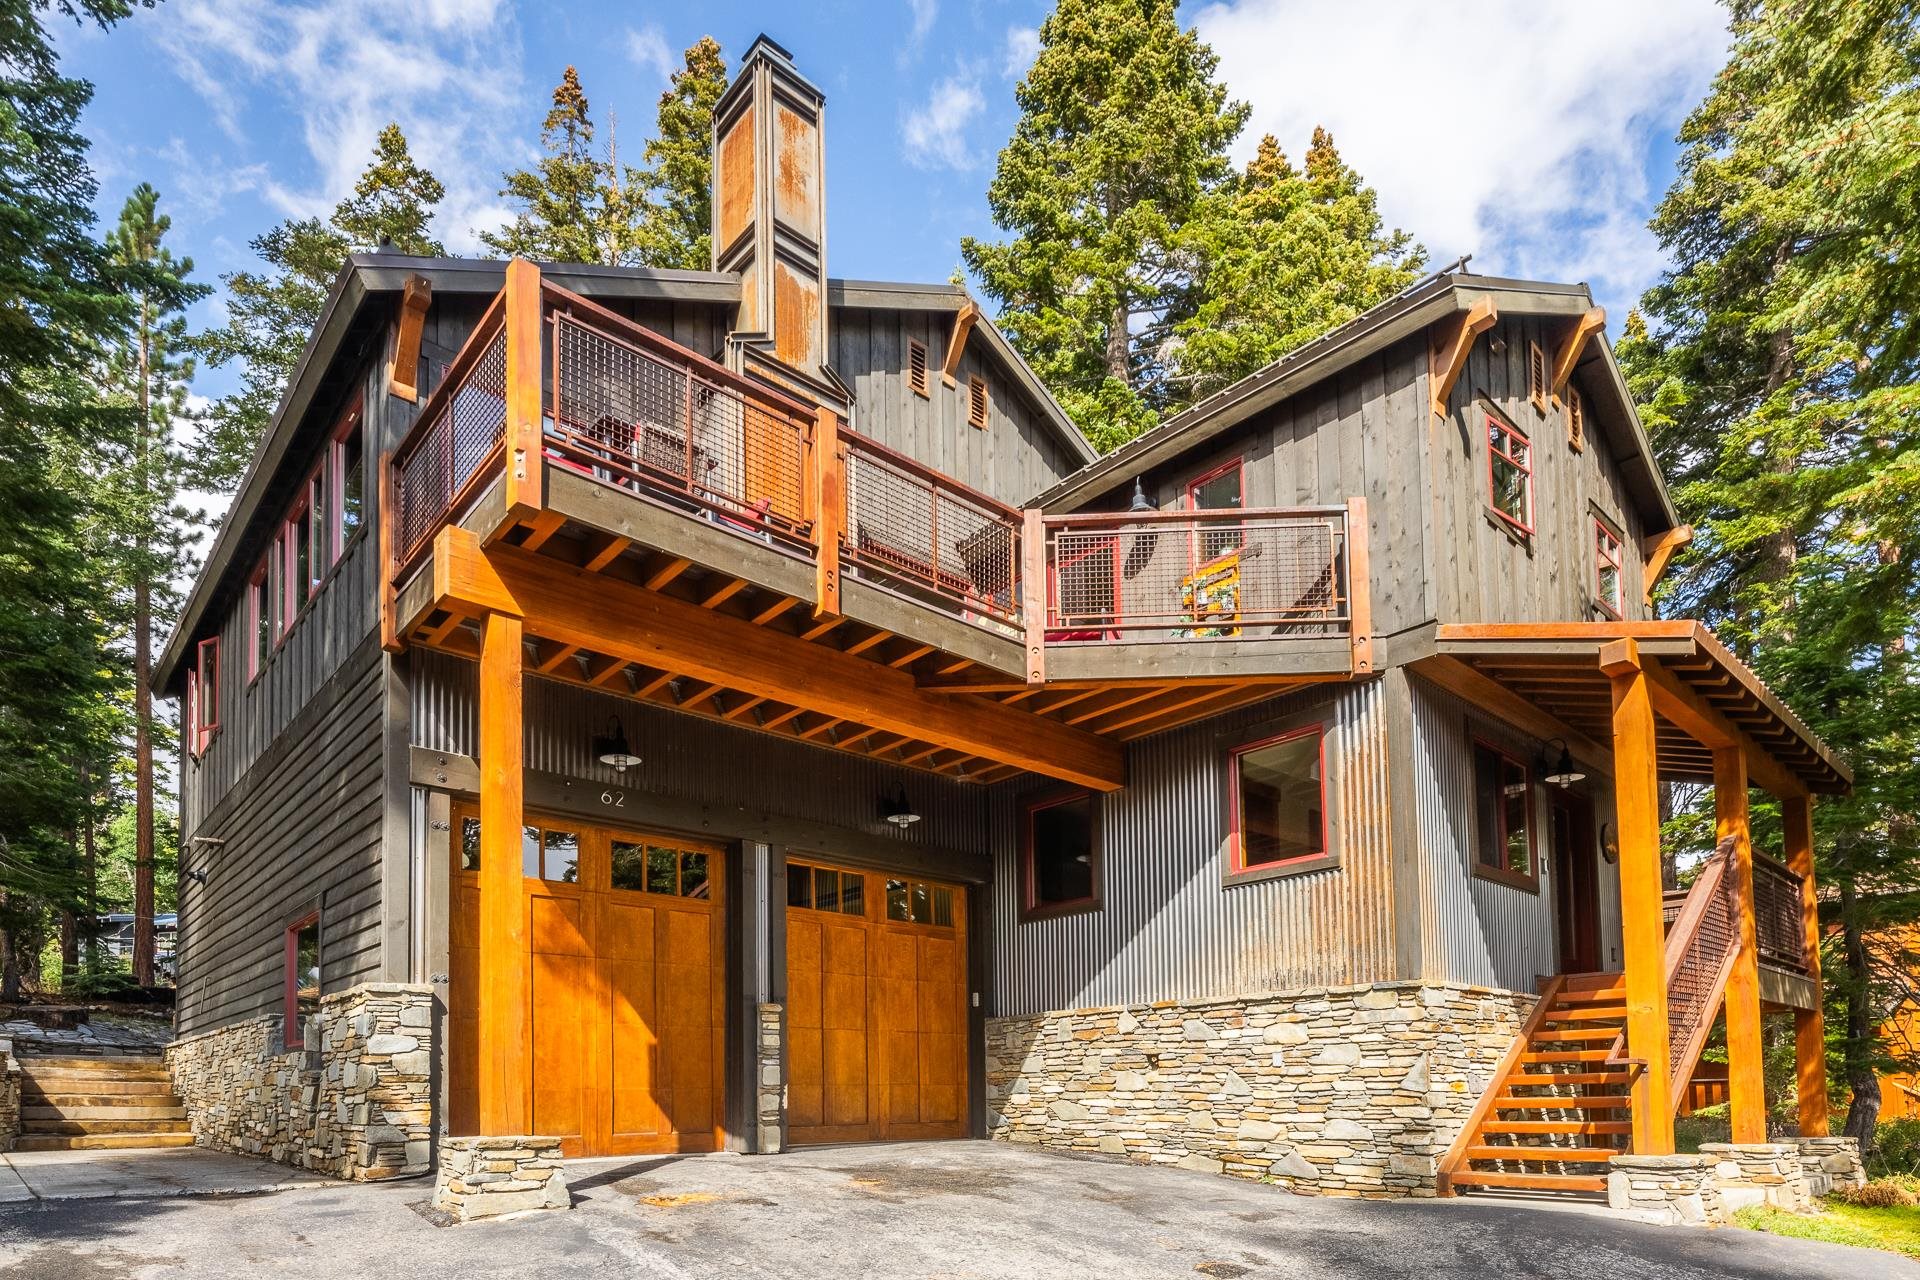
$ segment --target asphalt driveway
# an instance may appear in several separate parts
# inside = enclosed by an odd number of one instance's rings
[[[1727,1230],[1656,1228],[1586,1211],[1479,1200],[1369,1203],[1297,1197],[1275,1188],[1196,1173],[1062,1157],[982,1142],[818,1149],[769,1158],[718,1156],[603,1162],[573,1168],[574,1210],[513,1220],[442,1228],[420,1211],[430,1184],[321,1185],[250,1197],[29,1202],[0,1207],[0,1276],[10,1280],[104,1280],[108,1277],[398,1276],[879,1277],[1361,1277],[1560,1277],[1666,1280],[1699,1277],[1920,1278],[1920,1267],[1888,1255]]]

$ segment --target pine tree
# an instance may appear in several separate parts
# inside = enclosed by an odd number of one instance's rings
[[[1315,128],[1303,171],[1294,169],[1272,135],[1266,135],[1236,183],[1209,194],[1183,230],[1179,242],[1192,261],[1193,282],[1184,312],[1170,317],[1169,400],[1176,405],[1201,399],[1395,294],[1418,276],[1427,256],[1406,231],[1384,231],[1375,193],[1343,160],[1326,130]]]
[[[683,69],[672,74],[672,87],[660,95],[656,136],[645,146],[643,179],[646,186],[635,258],[643,265],[693,270],[711,269],[711,199],[713,111],[728,83],[721,45],[708,35],[685,51]]]
[[[1819,806],[1819,877],[1838,892],[1841,943],[1827,971],[1844,1079],[1853,1092],[1845,1131],[1870,1142],[1877,1108],[1876,976],[1864,936],[1914,916],[1920,872],[1920,681],[1913,662],[1920,597],[1920,345],[1910,310],[1920,285],[1920,247],[1910,233],[1920,200],[1920,39],[1911,7],[1893,0],[1735,5],[1730,61],[1683,128],[1680,173],[1652,223],[1674,265],[1643,300],[1645,322],[1631,321],[1618,350],[1696,542],[1666,590],[1680,611],[1708,618],[1854,767],[1855,791]]]
[[[1218,58],[1194,31],[1180,29],[1173,0],[1063,0],[1041,26],[1039,56],[1015,92],[1022,114],[1000,158],[987,198],[996,225],[1013,236],[1005,244],[964,239],[962,256],[1001,309],[1000,323],[1075,420],[1105,450],[1144,430],[1171,398],[1161,358],[1168,313],[1182,304],[1191,283],[1179,239],[1207,195],[1232,180],[1226,150],[1249,114],[1215,78]]]
[[[215,405],[206,423],[193,481],[196,488],[225,492],[235,486],[268,424],[348,253],[381,250],[429,256],[442,256],[446,250],[428,231],[436,207],[444,196],[444,185],[412,159],[403,130],[392,122],[378,134],[371,163],[328,219],[288,219],[249,242],[266,269],[224,275],[226,323],[196,338],[196,346],[213,368],[239,362],[242,387]]]
[[[644,183],[638,172],[620,167],[616,155],[603,160],[596,154],[589,104],[574,67],[569,64],[552,95],[552,105],[543,123],[541,139],[544,155],[535,168],[507,172],[501,192],[521,206],[513,222],[499,232],[482,232],[479,239],[497,253],[552,262],[576,262],[618,265],[632,262],[639,248]]]

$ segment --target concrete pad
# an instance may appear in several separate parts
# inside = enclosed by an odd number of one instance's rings
[[[335,1185],[329,1179],[264,1160],[197,1148],[15,1152],[0,1156],[0,1203],[21,1200],[136,1199],[188,1196],[246,1195],[299,1188]]]

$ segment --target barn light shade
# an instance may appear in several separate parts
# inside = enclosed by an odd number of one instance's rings
[[[642,758],[631,750],[622,725],[616,717],[610,721],[611,733],[595,737],[593,748],[595,758],[601,763],[611,766],[619,771],[624,771],[629,767],[642,763]]]
[[[1565,789],[1585,778],[1585,773],[1578,768],[1572,758],[1569,746],[1561,739],[1555,738],[1549,740],[1549,747],[1553,743],[1559,743],[1560,747],[1558,758],[1553,763],[1549,772],[1545,774],[1545,781]]]
[[[903,788],[892,798],[883,800],[881,806],[881,816],[888,822],[904,829],[919,821],[922,817],[912,806]]]
[[[1134,513],[1151,512],[1156,510],[1155,506],[1145,493],[1141,480],[1137,477],[1130,503],[1130,511]]]

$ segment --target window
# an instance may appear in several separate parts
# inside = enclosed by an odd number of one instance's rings
[[[1571,448],[1577,452],[1584,450],[1586,417],[1584,398],[1577,389],[1569,386],[1566,397],[1568,441]]]
[[[1489,456],[1489,500],[1494,513],[1524,533],[1533,533],[1533,511],[1531,445],[1526,436],[1497,415],[1487,413],[1487,433]]]
[[[908,381],[910,390],[923,398],[929,396],[927,372],[927,348],[921,343],[915,340],[908,340]]]
[[[863,873],[789,861],[787,865],[787,901],[789,906],[853,916],[863,916],[865,912],[865,877]]]
[[[1548,383],[1548,372],[1545,352],[1537,342],[1530,341],[1528,345],[1527,379],[1529,400],[1542,415],[1547,412],[1549,392]]]
[[[262,563],[250,580],[248,592],[249,679],[257,678],[272,653],[274,637],[269,563]]]
[[[574,885],[579,882],[580,837],[576,831],[527,825],[523,827],[522,857],[524,877]]]
[[[321,992],[321,961],[319,917],[316,911],[288,926],[284,936],[284,975],[283,1042],[287,1052],[304,1047],[306,1025],[318,1011]]]
[[[286,571],[286,624],[289,629],[297,619],[306,600],[312,557],[311,533],[312,527],[308,520],[304,497],[302,503],[289,518],[285,536],[288,560]]]
[[[968,424],[976,429],[986,429],[989,424],[989,408],[988,387],[985,380],[977,376],[970,376],[968,386]]]
[[[1597,518],[1594,522],[1596,566],[1596,600],[1607,613],[1616,618],[1622,617],[1624,612],[1624,585],[1622,541],[1619,535],[1603,521]]]
[[[276,645],[285,634],[289,613],[287,606],[288,593],[285,588],[287,552],[285,530],[276,536],[269,562],[269,593],[274,609],[273,634]]]
[[[1027,801],[1022,805],[1021,862],[1024,913],[1030,918],[1076,910],[1094,910],[1100,907],[1099,876],[1095,800],[1085,791],[1045,796]]]
[[[1478,741],[1473,746],[1476,811],[1475,872],[1529,889],[1535,887],[1531,817],[1531,783],[1527,767],[1496,747]]]
[[[629,840],[616,836],[611,843],[612,889],[646,892],[660,895],[704,899],[711,896],[709,855],[706,851],[685,849],[657,842]]]
[[[310,599],[317,593],[331,566],[330,508],[327,497],[326,471],[324,467],[312,476],[308,483],[307,508],[308,541],[310,550],[304,598]]]
[[[189,679],[188,719],[192,752],[197,755],[205,750],[219,725],[219,637],[213,637],[199,642],[196,653],[196,662]]]
[[[1203,474],[1187,486],[1187,507],[1194,511],[1240,509],[1244,504],[1244,485],[1242,459],[1236,458]],[[1241,542],[1241,529],[1236,525],[1210,524],[1196,535],[1193,551],[1195,566],[1208,563],[1237,548]]]
[[[1230,872],[1258,871],[1327,856],[1324,726],[1314,725],[1235,748],[1229,755],[1230,815]]]
[[[478,818],[467,816],[461,819],[460,849],[461,853],[461,870],[477,872],[480,868],[480,824]]]
[[[891,921],[949,928],[954,925],[954,894],[951,888],[926,882],[888,879],[886,883],[886,916]]]
[[[357,410],[349,415],[347,426],[338,437],[335,463],[341,507],[340,534],[335,551],[336,558],[344,551],[346,543],[360,527],[364,518],[365,490],[365,463],[362,431]]]

